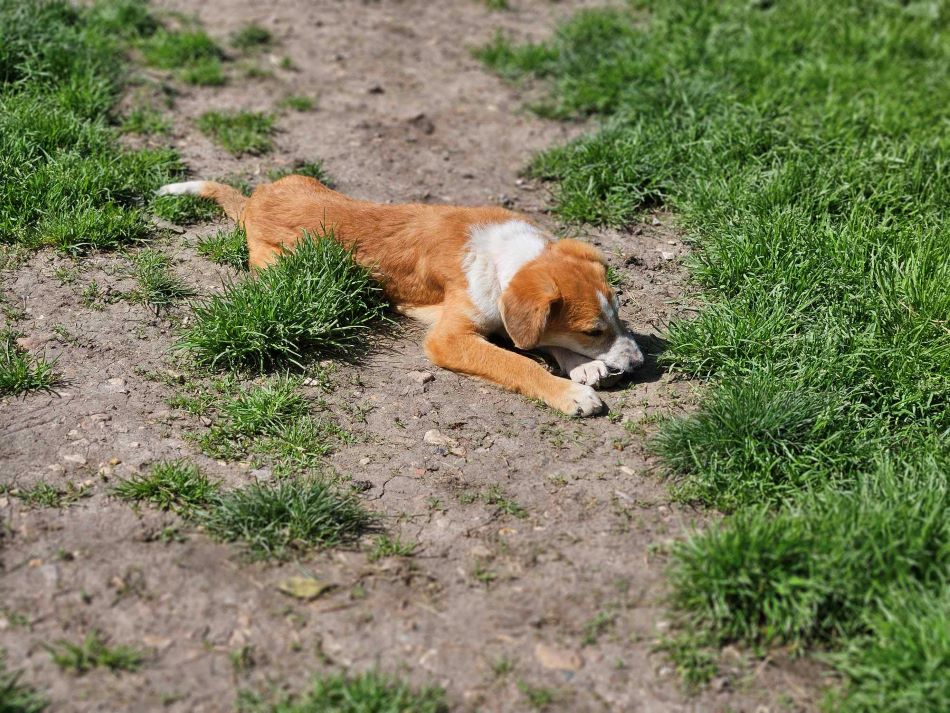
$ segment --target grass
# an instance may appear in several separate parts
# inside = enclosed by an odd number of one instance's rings
[[[318,480],[300,478],[282,480],[272,484],[256,484],[220,494],[209,507],[195,512],[196,520],[208,534],[223,541],[244,543],[251,557],[256,559],[273,558],[284,559],[313,547],[331,547],[352,542],[373,524],[373,518],[352,496],[340,493],[333,486]]]
[[[151,211],[158,217],[169,222],[181,225],[192,225],[214,219],[220,215],[220,208],[214,203],[195,195],[165,195],[154,197],[150,204]]]
[[[133,107],[122,120],[121,129],[125,132],[149,136],[158,135],[167,135],[171,130],[173,122],[158,109],[145,105]]]
[[[65,640],[61,640],[47,647],[55,664],[65,671],[80,675],[97,668],[106,668],[113,672],[128,671],[138,671],[144,660],[144,654],[139,650],[126,646],[109,647],[98,632],[93,631],[79,643],[73,643]]]
[[[308,359],[350,353],[364,347],[370,325],[382,319],[384,308],[381,292],[366,270],[354,263],[349,252],[328,236],[314,237],[306,235],[292,252],[283,256],[273,265],[258,272],[253,279],[226,283],[223,292],[195,306],[192,324],[182,335],[179,346],[189,351],[200,364],[215,368],[248,368],[260,370],[289,365],[299,367]]]
[[[151,249],[142,249],[132,258],[135,277],[139,286],[131,295],[132,301],[144,303],[157,310],[163,307],[167,307],[183,299],[193,296],[197,293],[179,277],[173,274],[170,269],[168,256],[159,251]]]
[[[248,250],[246,232],[242,227],[236,226],[229,230],[218,230],[215,234],[199,237],[195,248],[199,254],[216,263],[238,270],[246,271],[248,267]]]
[[[89,489],[83,486],[77,486],[69,482],[64,490],[41,482],[29,488],[18,489],[15,493],[16,497],[25,504],[32,507],[62,508],[73,504],[86,497],[91,495]]]
[[[113,248],[145,238],[150,228],[140,199],[181,172],[177,155],[169,149],[125,150],[118,144],[118,132],[108,122],[126,74],[123,50],[148,36],[155,28],[142,3],[131,0],[77,7],[63,0],[0,0],[0,225],[0,242],[34,247],[47,244],[73,254],[99,248]]]
[[[314,161],[312,162],[298,162],[287,168],[274,169],[268,172],[268,176],[269,180],[274,181],[289,175],[301,175],[310,177],[316,179],[328,187],[334,187],[334,181],[327,173],[321,161]]]
[[[312,97],[304,95],[289,95],[280,101],[278,105],[281,108],[286,108],[302,112],[311,111],[316,107],[316,102]]]
[[[689,267],[706,294],[698,318],[671,324],[664,363],[682,373],[709,380],[707,395],[696,414],[665,426],[655,446],[674,475],[678,497],[731,512],[722,523],[692,537],[675,551],[672,574],[677,605],[699,639],[765,644],[789,643],[800,650],[833,649],[832,661],[847,676],[840,707],[869,710],[871,700],[897,702],[887,709],[943,710],[950,702],[920,635],[945,615],[945,608],[922,610],[914,601],[939,602],[948,584],[946,471],[950,456],[950,288],[950,141],[942,128],[950,117],[950,81],[943,71],[950,49],[943,12],[922,12],[923,5],[851,0],[768,3],[649,0],[629,9],[584,11],[562,26],[549,42],[518,47],[500,36],[476,54],[506,77],[532,77],[548,85],[549,95],[535,110],[556,117],[600,116],[601,129],[538,156],[528,170],[554,184],[555,210],[564,220],[623,226],[660,203],[675,212],[695,249]],[[906,642],[902,654],[890,642]]]
[[[198,63],[221,58],[223,53],[213,40],[202,30],[191,30],[177,31],[161,28],[139,44],[145,60],[149,65],[163,69],[177,69]]]
[[[207,111],[200,116],[197,123],[199,130],[227,151],[237,156],[248,154],[257,155],[268,153],[273,147],[271,139],[274,129],[274,118],[268,114],[246,111]]]
[[[386,535],[381,535],[375,539],[372,550],[368,554],[368,560],[375,561],[391,557],[409,557],[413,555],[418,547],[418,543],[414,542],[404,542],[398,538],[393,539]]]
[[[114,494],[121,499],[136,503],[146,503],[161,510],[173,510],[187,514],[197,508],[207,506],[218,492],[218,485],[207,478],[195,464],[180,460],[157,463],[153,466],[148,474],[135,476],[120,481],[113,490]]]
[[[310,403],[299,391],[300,383],[298,379],[277,376],[259,384],[247,386],[237,392],[232,392],[204,406],[205,410],[212,406],[218,415],[210,430],[198,438],[199,445],[207,455],[221,459],[233,460],[253,455],[269,455],[278,473],[285,474],[318,466],[324,456],[328,455],[338,442],[349,442],[352,437],[330,414],[312,415]]]
[[[251,23],[242,28],[231,36],[231,45],[238,50],[245,52],[260,50],[273,44],[274,39],[272,33],[265,28],[259,25]]]
[[[332,711],[336,713],[447,713],[449,709],[443,690],[436,687],[414,688],[403,682],[375,671],[370,671],[353,676],[333,675],[316,678],[308,690],[296,696],[282,697],[275,701],[266,701],[258,695],[244,691],[239,698],[238,710],[242,713],[308,713],[312,711]]]
[[[58,380],[51,364],[41,357],[34,356],[17,345],[16,340],[20,335],[11,329],[0,330],[0,397],[11,395],[20,395],[37,391],[52,391]]]
[[[32,687],[21,682],[21,673],[17,671],[9,671],[6,666],[5,657],[0,656],[0,713],[40,713],[48,707],[48,701]]]

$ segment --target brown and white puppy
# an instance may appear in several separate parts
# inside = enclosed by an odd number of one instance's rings
[[[303,230],[332,232],[334,238],[353,250],[356,260],[378,274],[386,294],[400,312],[430,325],[424,348],[433,363],[450,370],[480,377],[505,388],[538,399],[572,416],[591,416],[604,407],[594,388],[642,365],[644,355],[619,319],[617,298],[607,281],[604,258],[594,247],[572,239],[555,240],[524,217],[503,208],[413,204],[393,205],[372,203],[347,197],[306,176],[290,176],[257,188],[249,199],[225,184],[203,181],[169,184],[158,191],[162,194],[193,194],[216,200],[230,217],[246,227],[251,268],[262,268],[299,240]],[[520,350],[543,349],[551,353],[570,380],[556,377],[532,359],[494,345],[485,338],[496,333],[506,334]]]

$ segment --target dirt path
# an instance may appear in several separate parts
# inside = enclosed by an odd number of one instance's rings
[[[359,482],[369,507],[385,515],[389,531],[420,544],[414,557],[371,562],[361,551],[330,551],[287,565],[244,564],[233,549],[186,530],[184,541],[161,542],[162,531],[179,523],[174,516],[133,510],[108,496],[110,483],[165,458],[188,457],[231,486],[270,476],[245,464],[221,464],[202,457],[184,435],[201,424],[167,405],[172,323],[119,300],[94,310],[78,297],[93,280],[107,292],[130,289],[122,257],[108,254],[75,264],[45,252],[3,277],[3,295],[27,313],[18,326],[30,336],[32,348],[56,357],[68,384],[57,394],[0,402],[0,454],[5,484],[86,484],[88,496],[63,509],[31,509],[0,495],[0,515],[8,530],[2,546],[0,644],[29,680],[52,697],[55,710],[231,710],[236,689],[274,684],[300,688],[314,672],[374,666],[447,689],[454,709],[489,711],[530,710],[528,686],[553,692],[548,710],[585,711],[751,710],[777,697],[763,688],[796,688],[783,669],[766,668],[739,693],[724,684],[693,699],[683,695],[665,658],[651,650],[664,629],[663,547],[698,515],[671,502],[644,449],[654,416],[679,412],[690,399],[690,387],[649,366],[633,382],[607,395],[611,417],[574,422],[518,397],[431,367],[421,351],[421,330],[410,325],[360,368],[340,368],[329,402],[359,439],[329,457],[331,467]],[[548,215],[546,190],[517,176],[534,151],[563,141],[579,128],[541,120],[522,111],[523,96],[482,69],[467,50],[502,27],[522,37],[541,37],[582,2],[514,1],[515,12],[492,12],[475,0],[343,2],[224,0],[200,3],[168,0],[159,6],[198,14],[210,33],[221,39],[253,20],[274,31],[278,57],[291,57],[297,71],[274,69],[275,77],[236,81],[219,89],[184,89],[176,101],[174,143],[195,176],[259,173],[299,160],[322,159],[341,191],[381,201],[505,202],[563,233]],[[627,232],[584,231],[580,234],[601,246],[624,275],[623,313],[638,333],[654,334],[681,310],[683,245],[663,218]],[[260,159],[232,159],[193,129],[194,118],[209,107],[268,110],[290,93],[318,96],[318,110],[284,115],[273,154]],[[146,646],[154,653],[140,672],[118,676],[99,670],[77,678],[59,672],[42,645],[61,638],[76,640],[95,627],[117,642]],[[176,255],[176,270],[205,292],[215,288],[223,272],[193,253],[193,237],[215,229],[207,224],[164,246]],[[276,592],[275,583],[303,570],[338,586],[310,605]],[[525,517],[506,514],[484,497],[490,485],[524,508]],[[458,441],[453,453],[422,440],[430,429]],[[419,384],[412,371],[431,371],[433,381]],[[248,651],[247,665],[235,666],[233,653]]]

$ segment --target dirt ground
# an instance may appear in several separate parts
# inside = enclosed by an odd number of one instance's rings
[[[673,379],[650,362],[636,378],[605,395],[611,416],[576,422],[519,397],[430,366],[421,349],[422,330],[410,324],[383,342],[362,366],[339,368],[328,402],[358,438],[329,457],[327,465],[358,483],[366,506],[382,515],[388,532],[419,543],[415,556],[370,561],[363,549],[320,551],[297,562],[247,564],[237,550],[183,527],[184,541],[161,542],[159,532],[181,523],[175,515],[133,509],[109,495],[113,483],[164,459],[188,457],[231,487],[271,476],[244,463],[219,463],[202,456],[185,434],[202,428],[195,418],[166,404],[176,390],[162,375],[173,369],[174,319],[122,300],[87,308],[80,296],[93,280],[109,295],[132,289],[125,257],[107,254],[75,262],[44,251],[2,276],[3,297],[26,311],[19,325],[33,350],[55,359],[66,384],[56,392],[0,401],[0,479],[9,486],[86,484],[88,495],[63,508],[28,508],[13,496],[0,496],[0,515],[7,534],[0,542],[0,646],[28,681],[50,696],[55,711],[130,710],[231,711],[239,688],[302,687],[314,673],[377,667],[415,682],[445,686],[453,710],[530,711],[526,686],[553,691],[552,711],[752,711],[809,709],[814,705],[807,670],[786,661],[731,667],[698,697],[684,693],[666,656],[653,650],[670,623],[664,607],[666,546],[709,516],[673,503],[645,447],[656,417],[687,410],[699,385]],[[292,57],[296,70],[273,68],[274,77],[235,80],[221,88],[183,88],[175,103],[174,144],[195,177],[256,174],[300,160],[322,159],[340,190],[374,200],[505,203],[562,234],[577,234],[601,246],[623,275],[622,313],[639,335],[658,335],[668,320],[689,314],[681,258],[687,250],[663,214],[623,232],[564,228],[548,215],[548,189],[518,175],[535,150],[563,142],[583,127],[541,120],[523,110],[525,94],[482,69],[469,51],[500,27],[520,38],[543,38],[558,20],[588,3],[514,0],[512,12],[494,12],[476,0],[333,1],[163,0],[157,6],[196,14],[219,41],[253,20],[276,34],[275,57]],[[232,158],[196,131],[193,120],[208,108],[272,109],[288,93],[317,96],[317,110],[283,114],[273,154],[260,158]],[[100,669],[76,678],[57,669],[43,644],[80,638],[92,629],[150,652],[141,671],[116,675]],[[218,289],[224,270],[195,255],[193,240],[224,222],[187,231],[161,246],[175,255],[175,271],[203,292]],[[314,602],[303,603],[277,591],[276,582],[305,571],[337,586]],[[475,497],[496,484],[528,514],[519,519]],[[423,441],[432,429],[458,442],[452,451]],[[245,650],[247,665],[235,666],[233,653]],[[433,381],[419,384],[418,372],[432,372]]]

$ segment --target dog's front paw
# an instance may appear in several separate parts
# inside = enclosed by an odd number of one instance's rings
[[[609,371],[607,366],[603,361],[597,360],[582,363],[570,370],[569,375],[570,379],[574,382],[590,386],[596,388],[608,379],[609,375]]]
[[[562,397],[555,406],[571,417],[588,417],[599,413],[604,409],[604,404],[592,387],[586,385],[572,383],[566,388]]]

